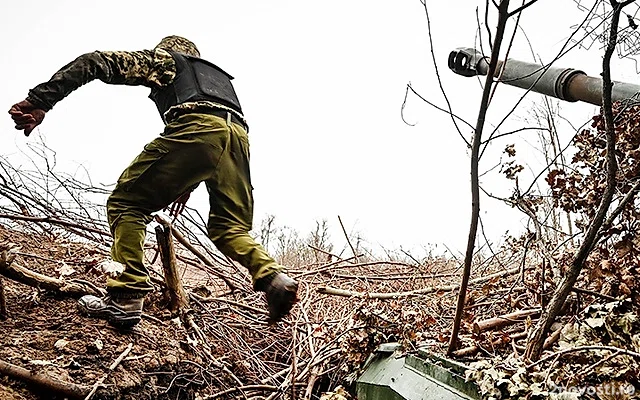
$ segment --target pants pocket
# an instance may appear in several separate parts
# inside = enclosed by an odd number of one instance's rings
[[[148,172],[152,166],[170,151],[162,145],[159,139],[157,139],[145,145],[144,149],[122,173],[118,181],[118,186],[126,191],[130,190],[141,177]]]

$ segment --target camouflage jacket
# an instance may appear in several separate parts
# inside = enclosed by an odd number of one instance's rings
[[[54,105],[79,87],[95,79],[109,84],[140,85],[152,88],[160,88],[171,84],[176,75],[176,65],[171,55],[165,49],[157,48],[153,50],[133,51],[97,51],[82,55],[56,72],[49,81],[43,83],[30,90],[27,99],[36,106],[46,111],[52,109]],[[228,108],[215,103],[201,101],[196,103],[185,103],[174,107],[169,111],[175,111],[175,108],[196,110],[204,108]],[[244,117],[235,112],[243,121]]]
[[[48,112],[57,103],[79,87],[95,79],[111,84],[140,85],[152,88],[166,86],[172,82],[176,74],[176,68],[174,60],[168,52],[162,49],[127,52],[122,51],[114,52],[93,52],[82,55],[56,72],[49,81],[41,84],[30,90],[27,100]]]

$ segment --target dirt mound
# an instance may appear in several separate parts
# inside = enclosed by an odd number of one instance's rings
[[[0,322],[0,373],[4,362],[67,384],[80,385],[83,394],[105,376],[104,384],[95,395],[94,399],[290,399],[319,399],[322,393],[344,385],[350,392],[365,360],[381,342],[403,342],[409,349],[426,342],[433,349],[445,346],[447,320],[433,318],[444,313],[455,301],[454,264],[444,260],[431,260],[420,265],[360,258],[296,263],[297,268],[287,271],[300,282],[299,302],[285,320],[275,325],[269,325],[263,295],[252,290],[246,271],[231,263],[225,263],[203,247],[185,249],[191,245],[177,237],[176,249],[179,272],[190,300],[187,313],[174,316],[167,310],[156,245],[151,234],[146,247],[146,262],[157,290],[145,299],[145,317],[131,332],[119,332],[103,321],[82,317],[76,310],[76,298],[60,289],[42,289],[3,277],[8,317]],[[9,228],[0,226],[0,250],[10,248],[15,257],[12,267],[37,272],[69,285],[81,283],[81,290],[104,287],[106,277],[92,272],[96,264],[108,257],[107,249],[95,240],[81,241],[67,231],[44,224],[37,226],[29,221]],[[40,397],[22,381],[2,375],[0,384],[2,396],[10,398],[55,398],[53,391],[40,392]],[[111,372],[110,367],[132,343],[132,349]],[[414,296],[411,291],[418,289],[428,296]],[[375,292],[397,293],[383,296]]]
[[[160,293],[147,297],[145,309],[146,316],[138,326],[128,332],[114,329],[104,321],[83,317],[76,310],[76,299],[31,287],[4,278],[5,296],[9,317],[0,322],[0,359],[10,363],[64,382],[90,387],[109,371],[110,364],[132,343],[133,347],[129,354],[105,380],[106,387],[99,390],[95,398],[106,399],[138,399],[189,398],[182,386],[196,374],[194,363],[202,363],[200,358],[186,350],[185,330],[178,329],[178,321],[172,320],[164,307],[164,300]],[[90,261],[96,257],[96,250],[78,243],[67,243],[6,230],[0,227],[0,242],[10,242],[20,246],[21,262],[28,268],[50,276],[70,273],[70,269],[82,269],[82,265],[68,265],[64,260]],[[0,380],[0,398],[15,399],[56,398],[54,394],[42,389],[38,392],[24,383],[3,376]],[[102,286],[104,278],[87,275],[98,286]]]

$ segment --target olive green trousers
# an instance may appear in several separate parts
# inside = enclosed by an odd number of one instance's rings
[[[201,182],[205,182],[210,197],[210,208],[208,222],[208,235],[216,247],[224,254],[247,268],[254,281],[283,269],[248,233],[252,228],[253,210],[253,200],[249,164],[249,145],[247,133],[242,126],[216,116],[204,114],[186,114],[167,125],[163,134],[145,146],[143,150],[122,174],[107,202],[108,221],[114,240],[111,253],[113,259],[125,265],[125,270],[117,279],[108,279],[107,286],[108,292],[131,296],[142,295],[153,289],[144,262],[143,246],[146,234],[146,225],[152,221],[152,214],[168,206],[180,196],[194,189]]]

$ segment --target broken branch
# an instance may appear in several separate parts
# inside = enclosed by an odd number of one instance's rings
[[[348,297],[355,297],[375,299],[394,299],[402,297],[407,297],[423,295],[438,292],[442,292],[453,291],[459,288],[460,284],[451,284],[453,285],[435,286],[411,291],[403,292],[381,293],[373,293],[353,291],[346,290],[324,286],[318,287],[317,291],[320,293]],[[478,284],[486,282],[492,279],[515,274],[519,272],[521,268],[514,268],[504,271],[471,280],[470,279],[469,284]]]
[[[211,261],[200,251],[196,248],[176,229],[172,229],[171,231],[173,235],[179,243],[189,250],[207,266],[211,268],[205,271],[215,275],[224,281],[231,290],[234,291],[239,288],[233,283],[225,276],[221,273],[215,270],[215,264]],[[159,215],[156,215],[155,218],[158,223],[163,224],[169,224],[170,222],[164,218]]]
[[[517,323],[522,321],[528,317],[538,316],[541,311],[540,307],[535,309],[521,310],[515,312],[484,320],[473,323],[473,331],[477,334],[488,330],[497,329]]]
[[[164,221],[155,228],[164,274],[164,278],[169,295],[169,309],[173,312],[179,311],[188,308],[189,304],[188,297],[184,289],[176,267],[176,258],[173,243],[173,237],[171,233],[173,229],[169,222]]]
[[[129,344],[116,360],[110,365],[108,371],[92,386],[91,390],[83,400],[90,400],[96,392],[99,387],[101,386],[108,376],[110,372],[112,372],[122,361],[125,357],[129,354],[133,347],[133,343],[129,343]]]
[[[338,214],[338,219],[341,227],[346,239],[349,246],[355,258],[356,262],[358,262],[358,255],[350,240],[343,223],[340,216]]]
[[[89,285],[75,281],[67,281],[47,276],[30,270],[12,262],[14,258],[6,250],[1,252],[0,257],[0,274],[4,276],[29,286],[55,291],[73,296],[81,296],[87,294],[102,295],[93,285]]]
[[[46,375],[42,373],[30,371],[22,367],[0,360],[0,374],[6,375],[15,379],[18,379],[23,381],[30,385],[36,386],[40,388],[72,398],[81,399],[90,391],[90,387],[71,383],[65,382]]]
[[[0,276],[0,319],[4,319],[8,318],[8,314],[6,304],[6,302],[4,290],[4,283],[2,278]]]

